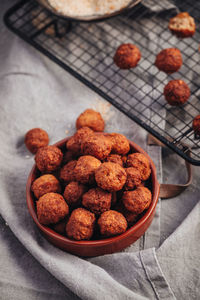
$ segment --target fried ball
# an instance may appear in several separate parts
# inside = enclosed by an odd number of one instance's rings
[[[140,185],[142,180],[141,175],[141,173],[139,169],[138,168],[130,167],[126,169],[125,169],[127,176],[126,182],[124,186],[125,190],[132,190]]]
[[[86,137],[81,145],[81,150],[82,154],[86,155],[90,155],[95,157],[100,160],[104,160],[110,153],[112,148],[112,145],[110,141],[107,137],[102,135],[95,134],[93,135]]]
[[[192,125],[194,132],[198,135],[200,135],[200,115],[197,115],[193,120],[193,124]]]
[[[183,104],[186,103],[190,96],[190,90],[187,84],[182,80],[171,80],[164,88],[164,95],[166,100],[170,105],[174,106],[178,106]]]
[[[82,205],[92,212],[98,215],[110,209],[111,205],[111,202],[112,194],[99,188],[93,188],[83,195],[82,201]]]
[[[64,199],[60,194],[54,193],[48,193],[38,198],[40,199],[36,202],[37,210],[38,221],[42,224],[47,225],[58,222],[67,216],[69,212],[69,209],[67,204]]]
[[[105,162],[96,170],[95,174],[95,178],[98,186],[105,190],[112,192],[116,191],[121,190],[124,185],[125,184],[127,175],[126,176],[126,171],[118,164],[110,162]]]
[[[137,214],[133,212],[128,211],[124,206],[122,202],[119,202],[117,206],[116,205],[115,210],[121,213],[125,217],[128,224],[128,226],[130,226],[137,221],[138,217],[138,214]]]
[[[82,127],[76,132],[74,136],[73,136],[67,141],[66,145],[67,149],[71,151],[76,155],[80,155],[81,153],[81,143],[82,143],[84,139],[93,134],[93,130],[88,127]]]
[[[125,232],[127,228],[127,222],[125,218],[121,213],[114,210],[109,210],[103,213],[102,213],[98,220],[98,224],[100,229],[100,232],[102,236],[107,237],[115,236],[121,234]]]
[[[65,188],[64,193],[63,195],[65,199],[69,206],[74,206],[72,207],[78,206],[81,202],[81,198],[82,196],[87,190],[86,186],[77,182],[73,181],[74,182],[70,182]]]
[[[99,132],[104,131],[105,124],[103,119],[100,113],[92,109],[86,109],[77,119],[76,124],[76,128],[78,129],[84,127],[88,127],[92,129],[94,131]]]
[[[25,136],[25,140],[24,141],[27,148],[31,153],[35,154],[39,148],[43,147],[48,145],[49,141],[49,138],[47,132],[40,128],[35,128],[28,131]]]
[[[132,191],[126,191],[123,193],[122,200],[124,205],[127,210],[133,213],[138,214],[142,213],[144,210],[148,208],[151,202],[152,197],[151,193],[149,189],[145,187],[138,187],[136,190]]]
[[[144,154],[140,153],[131,153],[133,154],[129,154],[127,158],[127,163],[126,163],[128,168],[131,167],[138,169],[140,172],[142,181],[143,180],[147,180],[149,177],[151,173],[151,171],[150,164],[148,159]]]
[[[77,164],[74,170],[75,177],[77,181],[83,184],[93,184],[95,181],[95,172],[99,167],[101,164],[100,160],[92,156],[86,155],[87,156],[82,156],[78,159]]]
[[[60,173],[60,180],[64,183],[66,184],[72,181],[75,181],[75,172],[74,172],[77,162],[78,161],[74,160],[69,162],[61,168]]]
[[[88,240],[92,237],[95,223],[95,215],[87,210],[83,208],[76,208],[72,213],[66,226],[66,232],[68,237],[75,240]]]
[[[66,151],[64,154],[62,163],[65,164],[66,164],[71,161],[76,159],[76,155],[71,151]]]
[[[182,56],[180,50],[176,48],[168,48],[163,50],[157,55],[155,63],[156,66],[159,70],[164,72],[168,74],[171,74],[178,71],[182,65]]]
[[[177,37],[184,38],[193,36],[195,32],[196,27],[194,19],[186,12],[181,12],[174,17],[170,19],[168,27],[172,33],[176,35]]]
[[[46,147],[39,148],[36,154],[35,159],[36,164],[38,169],[43,173],[52,172],[58,169],[62,163],[63,155],[62,151],[57,147],[55,146],[44,146]]]
[[[112,153],[115,154],[123,155],[127,154],[130,150],[130,145],[128,140],[124,135],[116,133],[112,133],[108,135],[112,142]]]
[[[141,53],[137,46],[129,43],[127,44],[123,44],[118,47],[115,54],[113,59],[114,59],[115,64],[121,69],[128,69],[136,67],[138,63],[141,58]]]
[[[57,223],[52,225],[53,230],[56,231],[56,232],[61,234],[64,235],[66,230],[66,225],[68,221],[69,217],[68,215],[67,217]]]
[[[110,154],[106,159],[107,162],[111,162],[119,164],[122,168],[123,167],[123,163],[122,158],[120,155],[116,154]]]
[[[31,188],[34,194],[37,199],[44,195],[45,194],[50,192],[59,193],[61,192],[61,188],[60,183],[55,176],[54,176],[50,174],[46,174],[41,176],[35,180],[34,181]]]

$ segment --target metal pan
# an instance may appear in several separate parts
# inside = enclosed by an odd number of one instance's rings
[[[62,14],[58,12],[49,4],[48,0],[36,0],[36,1],[52,13],[58,17],[60,17],[64,19],[79,22],[89,22],[102,21],[118,15],[122,13],[124,13],[132,8],[142,1],[140,0],[136,0],[130,1],[130,3],[126,6],[119,10],[113,12],[109,14],[99,15],[81,16],[67,16]]]

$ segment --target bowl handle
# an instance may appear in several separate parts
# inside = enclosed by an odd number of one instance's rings
[[[188,178],[186,183],[184,184],[160,184],[160,190],[159,197],[162,199],[167,199],[175,197],[182,193],[191,183],[192,182],[193,172],[192,166],[189,162],[185,161],[185,164],[187,171]],[[149,133],[148,138],[148,145],[157,145],[162,147],[166,147],[165,145],[161,143],[161,142],[151,135]],[[190,157],[190,150],[188,147],[187,152],[189,153],[187,153]]]

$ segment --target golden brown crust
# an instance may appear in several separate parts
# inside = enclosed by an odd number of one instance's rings
[[[121,69],[128,69],[136,67],[138,63],[141,58],[141,53],[138,47],[135,45],[129,43],[127,44],[123,44],[118,47],[115,54],[113,59],[116,65]]]
[[[81,150],[82,154],[86,155],[90,155],[95,157],[100,160],[104,160],[110,153],[111,151],[112,145],[110,141],[107,137],[103,135],[93,134],[93,135],[86,137],[83,141],[81,145]]]
[[[200,135],[200,115],[198,115],[194,118],[192,126],[194,131],[195,131],[196,134]]]
[[[110,162],[105,162],[96,170],[95,174],[95,178],[98,186],[105,190],[113,192],[115,191],[119,191],[124,185],[126,181],[126,177],[127,177],[125,170],[118,164]]]
[[[112,141],[112,153],[115,154],[123,155],[127,154],[130,150],[130,145],[128,140],[124,135],[116,133],[112,133],[108,135]]]
[[[66,184],[72,181],[75,181],[75,174],[74,170],[76,166],[77,162],[78,161],[74,160],[69,162],[61,168],[60,173],[60,180],[64,183]]]
[[[182,65],[182,56],[180,50],[176,48],[168,48],[163,50],[157,55],[156,59],[155,64],[159,70],[160,70],[168,74],[171,74],[178,71]]]
[[[93,130],[87,127],[83,127],[78,130],[77,131],[74,136],[73,136],[67,141],[66,145],[67,149],[73,152],[75,156],[76,155],[80,155],[81,153],[81,145],[85,138],[86,138],[94,133]]]
[[[151,170],[149,161],[144,154],[140,153],[131,153],[133,154],[129,154],[127,158],[127,162],[126,163],[127,167],[132,167],[138,169],[140,172],[142,181],[143,180],[147,180],[149,177],[151,173]]]
[[[101,214],[100,218],[98,219],[98,223],[100,230],[101,235],[105,237],[115,236],[121,234],[125,232],[127,228],[127,222],[124,216],[119,212],[113,210],[109,210]]]
[[[141,184],[142,178],[140,170],[137,170],[139,169],[132,167],[128,167],[130,168],[125,169],[127,176],[126,182],[124,186],[125,190],[132,190],[137,187]]]
[[[57,147],[55,146],[44,146],[46,147],[39,148],[36,154],[35,159],[36,164],[38,169],[43,173],[52,172],[58,169],[62,163],[63,155],[62,151]]]
[[[87,190],[86,186],[77,182],[73,181],[74,182],[70,182],[65,188],[64,193],[63,195],[65,199],[69,206],[77,207],[81,202],[81,198],[82,196]]]
[[[92,156],[86,155],[87,156],[82,156],[78,159],[77,164],[74,171],[75,177],[78,182],[85,184],[93,184],[95,181],[95,176],[94,176],[96,169],[98,169],[101,164],[100,160]]]
[[[186,103],[190,96],[190,90],[187,84],[182,80],[172,80],[165,86],[164,91],[164,95],[166,100],[170,105],[175,106],[184,105],[182,104]]]
[[[50,174],[46,174],[41,176],[35,180],[34,181],[31,188],[34,194],[37,199],[44,195],[45,194],[50,192],[59,193],[61,192],[61,188],[60,183],[56,177]]]
[[[48,135],[46,131],[40,128],[33,128],[27,132],[25,136],[25,140],[24,141],[27,148],[31,153],[35,154],[39,148],[43,147],[48,145],[49,141],[49,139]]]
[[[196,27],[194,19],[186,12],[181,12],[174,17],[170,19],[168,27],[172,33],[176,35],[177,37],[184,38],[193,36],[195,32]]]
[[[110,209],[111,205],[111,202],[112,194],[99,188],[93,188],[83,195],[82,202],[83,206],[85,207],[92,212],[98,215]]]
[[[105,161],[110,162],[116,163],[120,165],[122,167],[123,167],[123,163],[122,158],[120,155],[116,154],[110,154],[106,159]]]
[[[152,197],[151,193],[149,189],[145,187],[138,187],[136,190],[132,191],[127,191],[123,193],[122,200],[124,205],[127,210],[133,213],[138,214],[142,213],[144,210],[148,208],[151,202]]]
[[[76,124],[76,128],[78,129],[84,127],[88,127],[97,132],[105,131],[104,130],[104,128],[105,124],[103,119],[100,113],[92,109],[88,109],[81,113],[80,115],[77,119]]]
[[[68,237],[75,240],[88,240],[92,237],[94,228],[95,220],[95,215],[92,213],[83,208],[76,208],[72,213],[66,226],[66,232]]]
[[[36,203],[37,207],[37,211],[38,221],[42,224],[47,225],[58,222],[68,215],[69,211],[69,210],[68,206],[64,199],[60,194],[54,193],[48,193],[39,198],[39,199]]]

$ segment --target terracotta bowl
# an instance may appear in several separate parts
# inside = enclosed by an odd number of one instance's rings
[[[71,240],[66,237],[61,235],[54,231],[50,228],[43,225],[39,223],[36,212],[35,203],[35,199],[31,189],[32,182],[39,176],[39,172],[35,164],[28,177],[26,188],[26,193],[27,203],[28,209],[34,221],[42,233],[48,241],[57,247],[67,252],[83,257],[91,257],[114,253],[120,251],[133,243],[143,235],[150,225],[154,216],[157,202],[159,195],[159,189],[160,187],[156,175],[156,169],[154,163],[144,150],[134,143],[129,140],[131,148],[131,152],[139,152],[145,155],[149,160],[151,167],[151,175],[150,182],[151,180],[152,201],[149,208],[141,218],[131,227],[124,233],[118,236],[113,237],[99,240],[83,241],[77,241]],[[65,138],[67,139],[62,140],[55,144],[55,145],[64,150],[66,142],[69,138]]]

